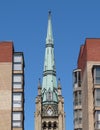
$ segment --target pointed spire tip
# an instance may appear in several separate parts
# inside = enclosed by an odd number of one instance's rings
[[[51,15],[51,11],[49,11],[49,15]]]

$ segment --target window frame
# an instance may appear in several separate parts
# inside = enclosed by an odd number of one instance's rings
[[[13,70],[16,71],[23,71],[24,62],[23,55],[22,53],[14,53],[13,62]],[[19,57],[21,59],[19,60],[20,59],[16,59],[18,60],[14,59]],[[19,66],[16,65],[21,65]]]
[[[13,88],[15,88],[15,89],[22,89],[23,88],[23,83],[24,81],[23,81],[23,75],[22,74],[13,74]],[[17,81],[18,79],[14,79],[14,78],[17,78],[18,75],[18,78],[19,78],[19,76],[21,76],[19,81]],[[18,86],[18,85],[20,85]],[[15,76],[16,76],[16,77]],[[16,87],[15,87],[16,86]]]
[[[99,120],[98,117],[99,114],[99,119],[100,117],[100,110],[96,110],[98,111],[95,111],[95,127],[96,129],[100,129],[100,119]],[[98,126],[99,126],[99,127],[98,128]]]
[[[94,91],[94,98],[95,106],[99,107],[100,105],[100,96],[97,95],[100,95],[100,89],[100,88],[96,88]],[[96,91],[98,91],[99,89],[99,92]],[[99,94],[97,94],[98,92]],[[99,103],[98,104],[98,102],[99,102]]]
[[[23,113],[21,112],[13,112],[12,115],[13,113],[12,118],[12,126],[15,128],[22,128],[23,124]],[[14,119],[14,114],[20,114],[20,119]],[[15,123],[20,123],[20,127],[18,124],[16,125],[13,124]]]
[[[23,96],[22,92],[16,92],[18,93],[14,92],[13,93],[13,108],[22,108],[23,104]],[[15,96],[19,96],[17,95],[21,96],[19,100],[18,101],[18,97],[17,98],[17,100],[14,100],[14,96]]]
[[[94,84],[99,85],[100,85],[100,76],[97,75],[97,69],[99,69],[98,73],[100,70],[100,66],[94,66],[93,71],[93,76]],[[98,77],[99,80],[97,80]],[[99,82],[98,83],[98,81],[99,81]]]

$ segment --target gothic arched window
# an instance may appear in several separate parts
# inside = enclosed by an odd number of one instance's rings
[[[53,124],[53,128],[56,129],[57,127],[57,122],[54,122]]]
[[[50,121],[48,124],[48,129],[51,129],[52,125]]]
[[[46,130],[46,122],[43,122],[42,126],[44,130],[45,128]]]

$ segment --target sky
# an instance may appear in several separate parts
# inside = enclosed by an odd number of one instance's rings
[[[55,49],[55,56],[57,76],[58,79],[60,76],[62,89],[62,94],[64,98],[64,104],[66,116],[66,130],[73,130],[73,74],[72,76],[73,69],[77,68],[77,60],[79,52],[80,46],[85,43],[85,38],[100,38],[100,0],[0,0],[0,41],[13,41],[15,50],[19,52],[24,52],[25,66],[25,87],[24,85],[25,93],[25,130],[34,130],[34,122],[35,102],[35,98],[37,94],[38,79],[41,78],[42,83],[43,66],[44,62],[45,44],[47,28],[48,12],[50,9],[52,13],[52,22],[54,39]]]

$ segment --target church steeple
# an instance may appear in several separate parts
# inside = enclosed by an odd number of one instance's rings
[[[48,19],[47,35],[46,40],[45,56],[44,63],[43,78],[42,91],[42,95],[43,103],[47,103],[48,101],[57,102],[57,90],[56,92],[57,87],[56,72],[55,62],[54,53],[54,49],[53,36],[52,27],[51,16],[51,12],[49,12]]]
[[[51,12],[49,12],[48,17],[47,35],[46,39],[45,54],[44,64],[43,77],[42,86],[40,81],[39,79],[38,90],[38,96],[36,98],[36,103],[35,120],[35,130],[65,130],[65,126],[64,121],[65,123],[64,103],[64,100],[62,96],[61,89],[60,79],[59,81],[58,79],[58,84],[57,86],[56,73],[55,61],[54,54],[54,47],[53,34],[52,27],[51,16]]]

